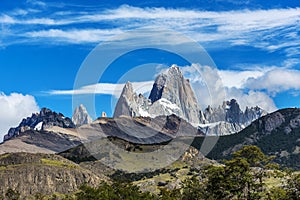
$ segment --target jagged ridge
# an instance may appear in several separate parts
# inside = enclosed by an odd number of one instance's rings
[[[174,114],[184,119],[195,126],[198,126],[205,133],[209,135],[220,135],[236,133],[244,128],[254,120],[268,113],[259,107],[254,107],[248,108],[244,111],[241,110],[236,100],[226,101],[223,104],[216,108],[209,106],[203,111],[199,108],[197,100],[188,80],[184,78],[178,66],[173,65],[164,73],[158,75],[153,85],[149,98],[144,97],[142,94],[137,95],[134,91],[131,83],[127,82],[125,85],[115,108],[114,117],[119,117],[123,115],[133,117],[141,116],[154,118],[158,116],[165,116]]]
[[[40,112],[41,113],[33,113],[31,117],[24,118],[18,126],[14,128],[10,128],[8,132],[9,133],[4,136],[4,141],[8,140],[19,135],[19,134],[28,130],[43,130],[47,128],[49,128],[53,126],[56,126],[64,128],[75,128],[75,126],[71,119],[67,117],[63,117],[65,116],[63,114],[54,112],[47,108],[42,108]]]

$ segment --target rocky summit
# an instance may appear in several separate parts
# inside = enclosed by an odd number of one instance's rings
[[[268,113],[259,107],[247,107],[243,112],[235,98],[230,101],[224,101],[223,104],[215,108],[208,106],[203,112],[199,107],[196,97],[190,84],[188,79],[185,79],[178,66],[172,65],[167,71],[157,76],[153,85],[149,98],[144,97],[142,94],[137,95],[134,91],[132,84],[128,81],[125,85],[115,108],[114,117],[126,116],[135,117],[141,116],[154,118],[158,116],[166,116],[174,114],[195,126],[208,135],[223,135],[235,133],[241,130],[250,124],[254,120]]]
[[[36,131],[44,130],[51,127],[55,126],[65,128],[75,128],[75,126],[71,119],[67,117],[63,117],[65,116],[63,114],[54,112],[47,108],[42,108],[40,112],[41,113],[33,113],[31,117],[24,118],[18,126],[14,128],[10,128],[8,132],[4,137],[4,141],[6,141],[10,139],[19,135],[19,134],[29,130],[38,130]]]
[[[72,119],[73,123],[77,126],[80,126],[84,124],[88,124],[92,122],[93,121],[91,117],[89,115],[87,111],[87,110],[83,104],[79,104],[81,105],[75,109],[73,114]]]
[[[117,104],[115,110],[114,117],[118,117],[122,115],[130,116],[134,117],[141,116],[147,116],[154,117],[162,115],[166,116],[171,114],[175,114],[191,123],[199,124],[199,118],[200,110],[198,106],[197,100],[188,80],[184,78],[178,66],[174,65],[168,69],[166,73],[158,75],[153,85],[149,98],[144,97],[142,94],[137,95],[133,90],[133,88],[130,82],[127,82],[124,87],[123,91]]]
[[[224,101],[222,105],[218,106],[217,108],[213,108],[209,106],[204,110],[203,115],[203,119],[202,124],[199,125],[200,129],[205,133],[209,135],[224,135],[229,134],[236,133],[241,130],[247,126],[253,121],[267,114],[267,112],[259,107],[258,106],[254,107],[247,107],[243,112],[238,103],[235,99],[228,101]]]

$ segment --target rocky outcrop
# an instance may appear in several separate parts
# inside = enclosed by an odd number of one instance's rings
[[[245,111],[242,111],[238,103],[235,99],[230,99],[232,100],[223,102],[223,105],[216,108],[213,108],[210,106],[207,107],[204,112],[204,119],[207,120],[202,122],[205,123],[211,123],[223,121],[230,123],[232,123],[244,125],[248,125],[253,121],[258,118],[267,114],[267,112],[260,108],[258,106],[249,108],[250,107],[246,107]]]
[[[73,113],[72,119],[73,123],[77,126],[80,126],[84,124],[88,124],[92,122],[93,121],[91,117],[89,115],[84,105],[83,104],[79,104],[81,105],[75,109]]]
[[[14,137],[17,137],[19,134],[24,132],[28,130],[44,130],[51,127],[56,126],[64,128],[75,128],[75,126],[71,119],[67,117],[66,116],[65,118],[63,114],[54,112],[47,108],[42,108],[40,112],[41,113],[33,113],[31,117],[24,118],[18,126],[14,128],[9,129],[8,133],[4,137],[4,141],[8,140]]]
[[[46,195],[50,195],[55,193],[66,194],[74,192],[79,189],[80,186],[85,183],[93,186],[99,184],[101,180],[108,180],[108,177],[97,175],[60,156],[52,154],[45,154],[15,153],[11,153],[9,154],[5,154],[0,157],[0,194],[5,194],[8,188],[12,189],[20,193],[20,199],[24,199],[31,198],[38,193]]]

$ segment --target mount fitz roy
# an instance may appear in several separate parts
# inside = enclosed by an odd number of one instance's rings
[[[223,135],[235,133],[243,129],[256,119],[267,114],[267,112],[257,106],[256,107],[246,108],[244,112],[241,110],[239,105],[236,100],[226,101],[223,104],[216,108],[208,106],[203,112],[199,107],[197,100],[189,82],[189,80],[184,78],[178,66],[173,65],[164,73],[158,75],[153,85],[149,98],[144,97],[142,94],[137,95],[134,91],[131,83],[127,82],[125,85],[115,108],[114,117],[126,116],[135,117],[143,116],[152,118],[163,115],[166,116],[174,114],[184,119],[198,128],[206,134],[211,135]]]

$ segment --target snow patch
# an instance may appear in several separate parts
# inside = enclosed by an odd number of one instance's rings
[[[159,104],[161,105],[166,109],[176,110],[180,110],[180,108],[175,104],[164,98],[162,98],[158,100]]]
[[[34,128],[34,130],[36,130],[40,131],[42,128],[43,122],[39,122]]]
[[[225,109],[229,110],[231,107],[232,106],[226,105]]]
[[[140,107],[139,108],[138,113],[139,111],[140,116],[145,117],[151,117],[149,113]]]
[[[204,124],[198,124],[198,126],[202,128],[206,128],[207,127],[212,128],[222,123],[222,121],[218,122]]]

